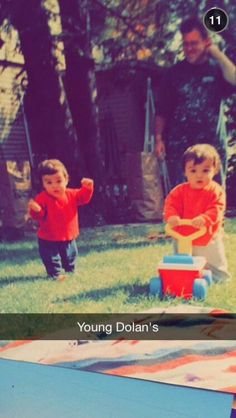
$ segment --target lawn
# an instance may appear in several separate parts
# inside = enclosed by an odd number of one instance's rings
[[[0,307],[1,313],[67,313],[136,312],[156,307],[180,304],[180,299],[170,299],[162,301],[148,295],[148,284],[151,277],[155,276],[156,266],[164,254],[172,254],[172,246],[170,241],[164,237],[162,224],[155,224],[130,225],[112,226],[82,229],[78,243],[79,253],[78,272],[61,283],[51,281],[46,278],[44,270],[38,255],[36,238],[33,234],[23,241],[11,243],[0,243]],[[204,302],[192,301],[186,303],[219,308],[234,311],[236,304],[236,282],[234,278],[236,270],[236,220],[227,218],[225,227],[226,233],[225,242],[227,255],[232,276],[231,282],[226,284],[214,284],[209,290],[207,298]]]

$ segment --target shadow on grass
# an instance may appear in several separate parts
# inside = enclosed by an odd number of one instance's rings
[[[93,244],[88,246],[89,245],[81,245],[79,242],[78,246],[79,254],[87,255],[88,253],[93,252],[103,252],[111,250],[120,249],[129,249],[143,247],[151,246],[156,245],[164,245],[169,241],[166,239],[159,239],[155,242],[151,241],[141,240],[137,242],[125,242],[127,243],[121,242],[122,243],[114,242]]]
[[[141,296],[148,296],[149,290],[149,283],[145,284],[137,284],[131,285],[125,285],[127,284],[115,286],[111,288],[103,288],[82,293],[78,295],[75,295],[61,299],[58,298],[54,300],[54,304],[67,303],[73,303],[77,304],[78,302],[83,301],[87,298],[96,301],[102,300],[107,297],[114,296],[116,293],[121,291],[127,294],[129,300],[128,303],[133,303]]]
[[[78,247],[79,255],[86,255],[92,252],[102,252],[119,249],[129,249],[157,245],[165,245],[168,241],[168,239],[162,239],[155,240],[155,242],[151,241],[149,242],[142,240],[134,243],[130,242],[122,243],[114,242],[102,243],[104,244],[99,243],[90,245],[88,244],[78,243]],[[3,248],[2,250],[0,245],[0,260],[5,262],[9,260],[10,264],[24,264],[30,261],[34,260],[39,259],[39,255],[37,247],[33,248],[27,249],[23,247],[24,243],[22,243],[22,247],[16,248]]]
[[[1,249],[0,257],[0,261],[9,262],[11,265],[16,264],[24,264],[30,261],[34,260],[39,259],[39,254],[37,248],[33,248],[29,249],[22,248],[18,247],[20,248],[8,249]]]
[[[46,277],[47,276],[40,275],[33,275],[35,276],[19,277],[14,277],[0,280],[0,288],[3,287],[14,284],[22,284],[32,282],[32,283],[38,281],[48,281],[51,280]]]

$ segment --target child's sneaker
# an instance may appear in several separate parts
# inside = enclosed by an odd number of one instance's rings
[[[48,276],[50,280],[55,281],[63,282],[64,281],[68,278],[68,276],[64,274],[60,274],[56,275],[52,275]]]
[[[65,281],[67,278],[67,277],[68,276],[62,274],[58,275],[55,279],[56,281],[61,282]]]

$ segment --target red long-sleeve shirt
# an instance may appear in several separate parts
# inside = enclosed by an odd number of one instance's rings
[[[203,236],[193,241],[193,245],[204,246],[208,245],[212,238],[216,236],[222,225],[226,203],[225,202],[226,199],[224,189],[217,183],[212,180],[204,189],[194,189],[190,187],[189,183],[184,183],[177,186],[170,192],[165,201],[164,210],[164,220],[167,221],[170,216],[178,216],[182,219],[192,219],[200,215],[204,217],[206,222],[207,233]],[[189,227],[181,226],[181,233],[186,236],[189,232]]]
[[[40,212],[30,211],[30,215],[33,219],[37,220],[39,224],[38,235],[39,238],[51,241],[68,241],[76,238],[79,234],[78,206],[88,204],[93,194],[93,187],[89,188],[83,186],[79,189],[73,189],[67,188],[65,192],[65,197],[59,199],[50,195],[45,191],[42,192],[35,197],[35,200],[42,208]]]

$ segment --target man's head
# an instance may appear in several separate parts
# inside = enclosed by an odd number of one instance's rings
[[[185,57],[188,62],[192,64],[201,64],[206,58],[206,49],[209,44],[209,40],[208,33],[202,23],[198,19],[194,18],[190,18],[182,22],[180,29],[183,39],[183,46]]]
[[[208,144],[197,144],[190,147],[184,152],[183,159],[184,172],[188,182],[192,188],[197,189],[201,189],[208,185],[216,174],[219,172],[221,164],[219,155],[216,149],[212,146]]]
[[[39,164],[38,171],[40,178],[41,176],[43,186],[47,193],[52,196],[56,198],[63,196],[68,183],[69,179],[68,173],[63,163],[56,159],[52,159],[48,160],[45,160]]]

